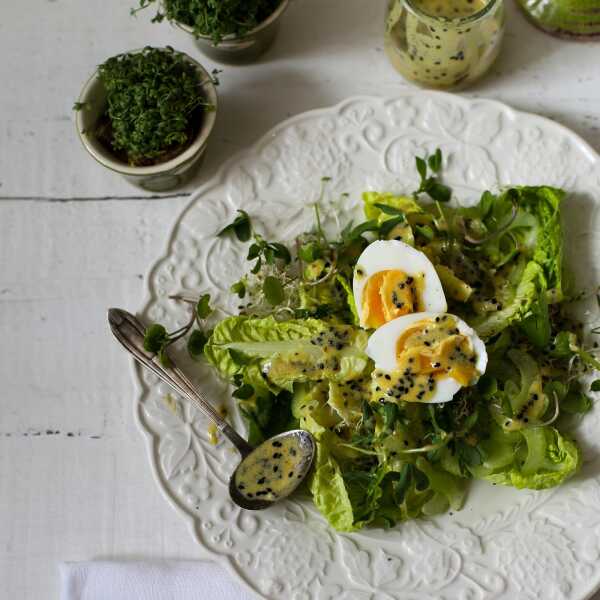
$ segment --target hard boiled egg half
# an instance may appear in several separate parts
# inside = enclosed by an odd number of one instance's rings
[[[396,240],[372,242],[360,256],[354,269],[353,290],[356,307],[361,326],[368,329],[375,329],[390,321],[404,315],[417,312],[446,312],[447,305],[442,285],[434,267],[426,255],[406,243]]]
[[[372,402],[415,402],[438,403],[449,402],[462,387],[473,385],[485,371],[487,364],[487,353],[484,343],[466,323],[454,315],[431,312],[420,312],[399,317],[381,326],[370,336],[366,352],[376,365],[372,375]]]

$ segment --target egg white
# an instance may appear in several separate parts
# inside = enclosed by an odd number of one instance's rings
[[[376,368],[382,371],[390,372],[396,369],[397,365],[396,345],[398,339],[404,331],[416,322],[445,315],[444,313],[434,312],[422,312],[402,316],[386,323],[376,330],[369,339],[366,350],[367,355],[374,361]],[[487,367],[488,358],[485,345],[473,329],[467,325],[464,321],[453,315],[448,315],[455,320],[456,326],[460,333],[468,337],[471,341],[476,358],[475,366],[480,376],[484,373]],[[462,387],[454,378],[447,376],[436,379],[436,385],[433,394],[427,403],[441,403],[451,401],[453,397]]]
[[[353,281],[353,291],[357,312],[360,317],[360,325],[364,328],[363,311],[363,295],[364,289],[370,277],[381,271],[388,270],[400,270],[410,276],[416,276],[422,273],[424,277],[422,294],[420,300],[423,310],[431,312],[447,312],[447,304],[440,279],[433,265],[424,253],[399,240],[380,240],[370,243],[360,256],[355,266]],[[357,268],[363,272],[362,277],[356,274]]]

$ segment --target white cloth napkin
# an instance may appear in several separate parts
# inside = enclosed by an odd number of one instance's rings
[[[61,600],[257,600],[256,596],[236,582],[232,578],[223,568],[213,563],[196,561],[161,561],[151,562],[133,561],[123,562],[101,561],[65,563],[60,565],[61,585]]]

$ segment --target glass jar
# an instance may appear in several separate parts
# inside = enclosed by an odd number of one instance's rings
[[[528,18],[536,25],[546,32],[563,37],[584,39],[596,37],[600,37],[600,0],[517,0]]]
[[[435,88],[453,88],[470,83],[484,74],[498,56],[503,34],[505,17],[503,0],[389,0],[386,21],[385,48],[392,65],[406,78],[423,86]]]

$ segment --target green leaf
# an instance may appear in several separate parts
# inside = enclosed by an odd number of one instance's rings
[[[163,346],[168,340],[168,334],[164,326],[157,324],[152,324],[147,328],[145,332],[143,346],[145,350],[156,354],[160,352]]]
[[[280,280],[273,276],[267,276],[264,281],[263,286],[263,292],[268,303],[274,306],[276,306],[282,303],[285,297],[283,286]]]
[[[551,355],[560,358],[570,358],[577,350],[577,339],[574,333],[567,331],[562,331],[557,334],[551,346]]]
[[[262,266],[262,258],[259,257],[255,264],[251,270],[252,275],[253,274],[257,274],[260,270]]]
[[[437,148],[435,153],[428,158],[428,163],[429,167],[432,171],[436,173],[440,171],[442,164],[442,154],[441,149]]]
[[[244,280],[239,280],[241,281],[236,282],[230,287],[230,291],[235,294],[241,299],[245,297],[246,293],[246,286]]]
[[[194,330],[188,339],[187,344],[187,349],[190,356],[195,359],[199,359],[203,354],[205,346],[208,340],[208,336],[204,332],[200,330]]]
[[[239,215],[235,218],[233,222],[228,225],[219,232],[217,236],[222,236],[233,231],[239,241],[244,242],[248,241],[252,234],[252,229],[249,215],[244,211],[238,208]]]
[[[381,237],[385,237],[398,225],[406,221],[404,215],[400,215],[386,220],[380,225],[379,232]]]
[[[403,221],[405,218],[404,211],[394,206],[386,204],[380,203],[375,203],[372,205],[385,214],[395,216],[399,216],[403,217]]]
[[[210,306],[210,294],[203,294],[200,298],[196,306],[196,313],[199,319],[205,319],[212,313],[212,309]]]
[[[399,505],[404,503],[406,494],[411,484],[413,467],[411,464],[406,463],[402,467],[400,474],[400,478],[396,481],[394,483],[393,487],[394,499],[398,505]]]
[[[261,246],[257,243],[253,243],[249,248],[249,250],[247,256],[247,260],[253,260],[259,256],[262,250]]]
[[[282,260],[285,264],[289,264],[291,261],[291,255],[288,249],[284,244],[273,242],[268,245],[272,250],[275,258]]]
[[[339,465],[324,442],[317,439],[317,449],[314,467],[309,482],[309,487],[315,504],[318,509],[325,517],[331,526],[338,531],[351,531],[355,530],[353,509]]]
[[[433,240],[435,236],[435,233],[431,227],[427,225],[423,225],[423,226],[416,225],[415,227],[415,231],[417,232],[423,237],[429,241]]]
[[[246,400],[250,398],[254,395],[254,387],[248,384],[244,384],[238,388],[232,393],[232,397],[237,399]]]
[[[415,162],[416,160],[416,167],[422,181],[426,180],[427,174],[427,165],[426,161],[422,158],[420,157],[416,157]]]
[[[600,379],[597,379],[593,381],[590,386],[591,391],[596,392],[600,391]]]
[[[228,353],[232,361],[239,367],[246,366],[252,361],[252,357],[248,355],[241,351],[232,348],[228,348]]]
[[[305,262],[310,263],[315,261],[322,257],[323,253],[321,248],[318,244],[314,242],[309,243],[304,245],[299,248],[298,253],[299,258]]]
[[[383,415],[383,424],[384,430],[392,430],[396,421],[399,416],[399,412],[398,405],[394,403],[389,402],[382,405],[380,409]]]
[[[592,400],[585,394],[579,391],[570,391],[560,403],[560,410],[569,414],[583,414],[589,412],[593,405]]]
[[[386,213],[381,210],[381,205],[391,207],[399,210],[402,214],[407,215],[424,212],[420,206],[413,198],[406,196],[399,196],[388,193],[368,192],[363,192],[362,197],[364,204],[364,213],[367,220],[376,219],[380,222],[384,221]],[[395,215],[386,215],[390,217]]]
[[[536,427],[522,430],[521,435],[525,438],[526,446],[526,452],[524,460],[514,452],[514,463],[498,472],[485,476],[486,480],[507,485],[511,485],[517,488],[544,489],[559,485],[576,473],[581,466],[582,460],[581,452],[575,443],[560,434],[558,430],[552,427]]]
[[[347,236],[347,241],[351,241],[356,239],[360,237],[365,233],[371,231],[379,231],[379,225],[377,220],[369,220],[353,228]]]
[[[438,202],[448,202],[451,198],[452,191],[449,187],[442,184],[434,180],[429,180],[425,190],[430,197],[434,200]]]
[[[162,366],[166,368],[170,368],[172,365],[172,363],[168,355],[166,347],[162,347],[158,353],[158,357],[160,362]]]

